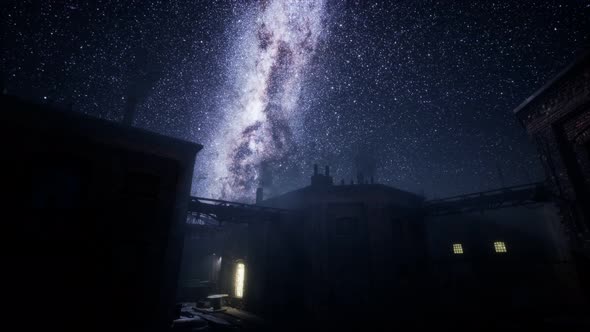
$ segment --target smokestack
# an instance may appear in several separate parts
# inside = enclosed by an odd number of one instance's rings
[[[318,165],[316,164],[314,164],[314,175],[318,175]]]
[[[262,202],[263,200],[263,189],[262,187],[258,187],[256,191],[256,204],[258,204]]]
[[[128,95],[123,117],[123,123],[129,126],[133,126],[138,101],[136,96],[132,95]]]
[[[327,176],[331,175],[328,173],[330,173],[329,168],[329,166],[325,166],[325,175]]]
[[[500,182],[501,187],[503,188],[507,185],[505,185],[504,175],[501,167],[499,163],[496,164],[498,174],[498,178]]]

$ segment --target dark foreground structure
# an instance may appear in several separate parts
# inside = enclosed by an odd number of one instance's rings
[[[3,149],[1,156],[3,168],[3,202],[7,209],[3,210],[2,271],[3,297],[8,305],[10,324],[17,330],[108,331],[165,331],[174,317],[174,302],[194,161],[201,146],[78,114],[24,102],[2,95],[0,102],[2,113],[0,132]]]
[[[590,51],[579,58],[514,110],[517,116],[537,146],[553,195],[562,215],[571,245],[571,250],[587,295],[590,296]]]

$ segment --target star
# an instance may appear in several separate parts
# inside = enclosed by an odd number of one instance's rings
[[[119,122],[125,109],[136,99],[135,126],[205,145],[196,160],[192,194],[251,202],[259,185],[269,194],[278,194],[307,185],[313,164],[330,165],[336,183],[349,183],[359,169],[374,173],[377,182],[432,197],[442,197],[500,187],[497,168],[501,168],[506,186],[544,179],[535,148],[512,113],[514,108],[572,61],[589,40],[588,5],[581,2],[557,2],[546,0],[453,2],[442,7],[434,0],[406,1],[258,1],[177,1],[170,3],[156,1],[64,4],[54,0],[36,4],[26,1],[11,1],[2,14],[1,80],[6,93]],[[368,165],[354,161],[367,153],[376,161]]]

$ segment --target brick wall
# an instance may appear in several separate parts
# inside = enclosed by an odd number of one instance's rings
[[[576,242],[590,243],[590,214],[588,210],[587,203],[590,185],[590,55],[587,55],[563,73],[543,90],[532,98],[528,103],[517,112],[518,117],[538,147],[542,162],[564,219],[570,233]]]
[[[582,107],[590,101],[590,63],[587,63],[585,67],[563,76],[554,86],[549,87],[546,91],[517,114],[526,127],[529,134],[534,134],[543,128],[549,126],[567,117],[569,113]]]

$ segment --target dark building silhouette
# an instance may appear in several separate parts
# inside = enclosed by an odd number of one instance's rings
[[[297,302],[302,304],[300,312],[313,320],[339,320],[338,316],[371,310],[377,312],[384,309],[383,304],[403,301],[408,308],[416,301],[408,294],[413,291],[419,293],[419,278],[410,280],[402,287],[401,279],[406,278],[397,272],[397,267],[402,266],[408,274],[423,269],[426,251],[424,243],[425,235],[421,219],[415,215],[423,199],[416,195],[379,184],[343,185],[332,185],[332,179],[326,166],[326,172],[320,175],[315,169],[310,186],[265,200],[261,205],[298,211],[296,219],[269,225],[266,231],[270,233],[268,246],[260,248],[273,258],[296,253],[291,263],[284,262],[281,269],[266,270],[273,275],[265,278],[273,282],[262,285],[257,291],[269,294],[281,294],[277,298],[297,298]],[[281,280],[289,280],[291,287],[281,287]],[[276,312],[279,307],[273,303],[272,307]]]
[[[573,254],[577,262],[581,278],[585,283],[586,292],[590,295],[590,53],[586,53],[565,69],[526,100],[515,111],[517,116],[537,146],[549,182],[567,229]]]
[[[284,330],[318,328],[351,330],[372,328],[376,325],[416,330],[436,328],[444,330],[502,330],[507,326],[520,329],[531,328],[585,330],[589,322],[583,320],[588,309],[556,210],[540,191],[539,184],[516,187],[440,200],[424,201],[423,197],[380,184],[333,185],[329,168],[322,174],[315,165],[309,186],[258,202],[252,209],[260,211],[249,215],[237,205],[218,210],[217,218],[231,222],[241,218],[243,224],[224,225],[208,237],[204,226],[197,241],[189,240],[185,248],[185,257],[192,257],[184,263],[182,301],[193,302],[199,292],[228,294],[227,303],[262,316],[274,328]],[[240,295],[236,295],[237,265],[245,266],[246,275]],[[280,209],[286,213],[266,214],[265,208]]]
[[[137,129],[82,115],[25,102],[9,96],[2,96],[0,102],[2,113],[0,133],[3,144],[2,154],[4,203],[8,207],[5,211],[2,247],[2,264],[3,296],[9,305],[10,318],[25,330],[128,331],[162,331],[168,328],[174,315],[173,310],[194,161],[201,146]]]
[[[533,322],[547,329],[552,319],[561,316],[574,316],[583,317],[588,307],[579,285],[581,281],[577,275],[556,210],[550,203],[541,203],[533,206],[513,207],[483,212],[475,212],[441,216],[427,216],[425,222],[428,233],[428,280],[430,310],[443,321],[453,324],[460,316],[462,321],[487,322],[498,327],[504,324],[514,324],[523,327]],[[569,324],[575,327],[575,320]]]

